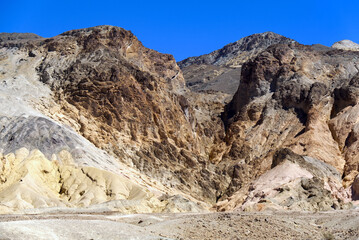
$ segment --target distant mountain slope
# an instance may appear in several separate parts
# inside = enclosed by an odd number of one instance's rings
[[[239,83],[241,72],[241,67],[243,63],[252,58],[253,58],[268,47],[274,44],[287,43],[293,42],[293,40],[272,32],[267,32],[259,34],[254,34],[227,45],[220,49],[204,55],[196,57],[191,57],[179,62],[178,63],[183,72],[188,87],[194,91],[212,90],[219,91],[232,95],[235,93]]]
[[[243,38],[233,43],[231,43],[218,50],[212,52],[198,57],[191,57],[181,61],[178,64],[180,68],[183,68],[195,64],[204,64],[220,66],[224,66],[237,67],[244,63],[247,59],[258,54],[260,52],[272,45],[282,43],[289,43],[295,41],[293,40],[272,32],[263,32],[265,33],[254,34]]]
[[[42,37],[37,35],[33,33],[0,33],[0,42],[12,41],[17,40],[29,40],[42,39]]]

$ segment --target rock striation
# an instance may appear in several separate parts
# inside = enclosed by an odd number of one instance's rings
[[[14,152],[1,157],[0,166],[2,169],[0,176],[0,209],[2,213],[20,212],[34,208],[51,208],[80,207],[78,208],[90,207],[96,209],[96,204],[103,208],[104,202],[107,210],[118,211],[125,213],[142,213],[165,212],[202,211],[201,207],[191,205],[191,202],[187,200],[186,204],[177,204],[178,200],[186,201],[178,196],[177,199],[166,197],[159,199],[145,187],[135,183],[129,179],[122,175],[103,170],[98,168],[85,166],[78,166],[73,160],[71,154],[64,150],[59,153],[61,159],[49,161],[39,150],[35,149],[30,152],[24,147]]]

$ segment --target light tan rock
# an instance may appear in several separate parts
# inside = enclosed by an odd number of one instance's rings
[[[345,50],[355,51],[359,51],[359,44],[352,42],[354,41],[348,40],[343,40],[339,41],[333,44],[332,47],[333,48]]]
[[[218,208],[223,211],[233,208],[238,211],[290,210],[302,210],[311,211],[330,210],[342,208],[350,208],[351,197],[349,192],[342,187],[340,176],[337,170],[331,166],[311,157],[303,157],[294,153],[288,149],[282,149],[275,154],[272,169],[263,174],[251,184],[246,199],[242,202],[238,202],[238,197],[242,195],[242,192],[235,192],[229,201],[218,204]]]
[[[39,150],[34,150],[30,152],[23,147],[14,154],[9,154],[3,157],[1,162],[6,164],[0,173],[2,181],[0,184],[0,209],[2,213],[15,212],[20,212],[26,209],[36,208],[57,207],[87,207],[108,202],[108,207],[113,210],[126,213],[143,212],[152,212],[171,211],[186,211],[186,208],[180,208],[169,205],[172,200],[160,201],[147,189],[120,175],[92,167],[76,167],[71,162],[68,164],[49,161]],[[67,153],[61,153],[68,159],[73,158]]]

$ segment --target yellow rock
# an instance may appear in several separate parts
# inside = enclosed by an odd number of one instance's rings
[[[11,153],[1,158],[0,185],[0,213],[4,213],[32,208],[57,207],[87,207],[94,204],[98,204],[110,201],[124,200],[126,202],[117,202],[112,208],[127,213],[160,211],[163,204],[157,199],[146,189],[134,183],[129,179],[114,173],[92,167],[76,167],[73,161],[71,154],[67,151],[61,151],[58,155],[61,163],[54,161],[50,161],[38,150],[34,150],[30,152],[25,148],[21,148],[14,153],[16,154]]]

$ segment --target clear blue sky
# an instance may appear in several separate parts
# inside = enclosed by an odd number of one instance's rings
[[[359,1],[334,1],[330,0],[324,1],[309,0],[297,1],[289,0],[283,1],[265,0],[227,1],[223,0],[211,1],[194,0],[170,1],[142,1],[138,0],[116,1],[103,0],[71,1],[66,0],[46,1],[28,0],[30,1],[3,0],[1,4],[0,23],[0,32],[32,32],[45,37],[51,37],[69,30],[107,24],[122,27],[133,32],[145,46],[156,50],[160,52],[173,54],[178,61],[187,57],[200,55],[218,49],[227,44],[254,33],[272,31],[294,39],[304,44],[320,43],[329,46],[335,42],[344,39],[349,39],[359,43]]]

